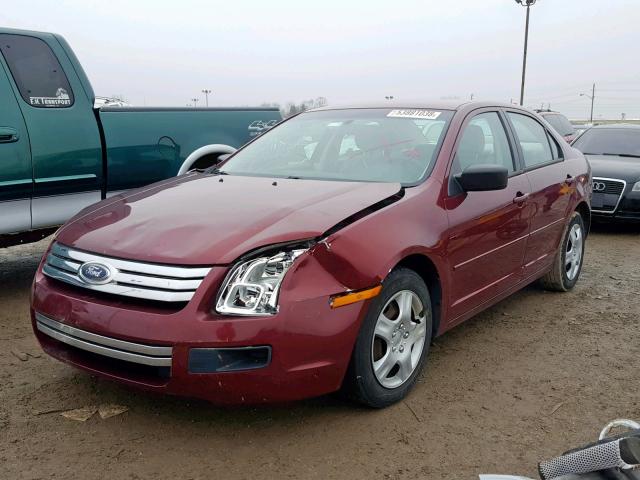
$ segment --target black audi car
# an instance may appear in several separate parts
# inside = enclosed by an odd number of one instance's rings
[[[585,131],[572,145],[586,155],[592,167],[593,183],[592,212],[595,220],[629,221],[640,222],[640,125],[615,124],[596,126]]]

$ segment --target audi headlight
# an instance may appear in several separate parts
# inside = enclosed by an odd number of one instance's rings
[[[245,315],[272,315],[278,312],[278,295],[281,284],[287,272],[299,256],[306,252],[309,248],[299,248],[280,252],[273,255],[263,256],[240,262],[234,266],[224,282],[216,304],[216,311],[222,314]]]
[[[640,180],[633,185],[632,190],[634,192],[640,192]]]

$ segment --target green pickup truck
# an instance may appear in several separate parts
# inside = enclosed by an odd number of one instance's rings
[[[230,153],[282,119],[276,108],[178,108],[94,107],[95,95],[90,83],[77,58],[63,37],[55,34],[0,28],[0,247],[39,240],[87,205],[121,192],[184,173],[189,169],[212,166],[221,155]]]

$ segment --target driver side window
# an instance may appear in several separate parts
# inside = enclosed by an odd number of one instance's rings
[[[464,128],[457,150],[452,170],[453,176],[461,173],[471,165],[498,165],[506,167],[511,175],[514,171],[514,160],[504,127],[497,112],[487,112],[476,115]]]

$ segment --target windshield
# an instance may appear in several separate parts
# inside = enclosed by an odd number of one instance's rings
[[[560,114],[547,114],[542,117],[561,135],[565,136],[574,134],[575,130],[573,126],[566,117]]]
[[[640,157],[640,129],[606,128],[593,128],[585,132],[571,145],[586,154],[599,155],[621,155],[625,156]]]
[[[433,162],[453,112],[422,109],[406,110],[382,109],[346,109],[304,113],[270,130],[230,158],[219,170],[223,173],[238,175],[351,181],[416,183],[427,174]]]

